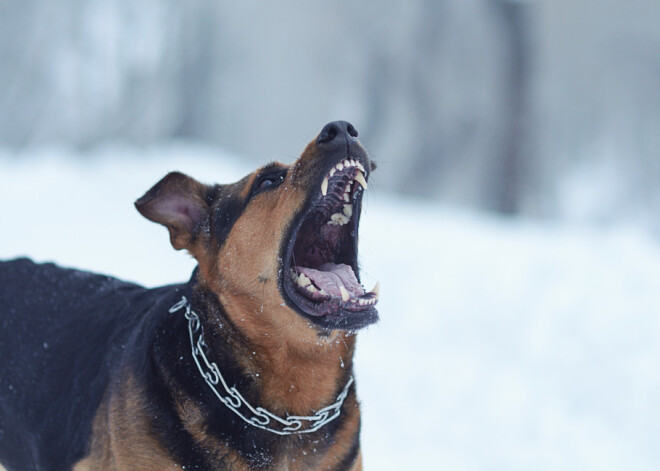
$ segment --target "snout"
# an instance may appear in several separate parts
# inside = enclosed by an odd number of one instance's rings
[[[294,172],[290,177],[295,186],[306,191],[306,200],[291,226],[290,232],[283,242],[281,253],[281,291],[289,306],[323,329],[336,329],[355,330],[376,321],[378,316],[375,306],[378,300],[378,286],[368,293],[360,283],[357,255],[358,249],[357,239],[362,199],[372,167],[369,157],[357,138],[358,133],[354,126],[345,121],[335,121],[324,126],[319,134],[308,146],[294,166]]]
[[[349,144],[354,141],[357,142],[358,132],[352,124],[345,121],[333,121],[324,126],[317,138],[316,141],[317,146],[328,147],[332,146],[337,147]]]
[[[352,124],[346,121],[334,121],[325,125],[315,139],[310,142],[293,168],[291,178],[300,184],[307,185],[311,188],[317,188],[326,177],[330,177],[329,173],[333,168],[345,166],[347,161],[353,166],[361,169],[366,178],[373,166],[366,151],[358,139],[358,132]]]

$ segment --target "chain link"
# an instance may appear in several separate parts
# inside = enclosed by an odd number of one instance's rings
[[[318,411],[313,416],[288,416],[284,418],[278,416],[261,407],[254,407],[246,401],[235,387],[229,387],[215,362],[210,362],[203,351],[206,347],[203,335],[203,329],[199,317],[192,309],[186,297],[182,295],[182,299],[175,304],[169,309],[170,314],[185,308],[185,317],[188,321],[188,328],[193,358],[200,373],[210,388],[220,401],[244,421],[253,426],[280,435],[288,435],[314,432],[335,419],[341,414],[341,408],[350,388],[354,381],[352,375],[338,398],[336,402]],[[224,394],[215,387],[220,384]]]

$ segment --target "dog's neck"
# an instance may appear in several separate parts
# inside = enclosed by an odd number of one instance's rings
[[[260,406],[275,414],[290,415],[310,415],[334,402],[352,375],[352,361],[355,344],[355,336],[344,332],[314,333],[312,338],[307,335],[295,340],[269,325],[261,329],[249,328],[251,336],[246,335],[245,330],[226,314],[226,309],[215,294],[198,286],[194,291],[193,304],[198,312],[205,331],[209,359],[220,358],[231,359],[228,363],[239,366],[238,371],[233,371],[235,383],[244,385],[248,391],[241,391],[242,395],[258,390],[255,406]]]

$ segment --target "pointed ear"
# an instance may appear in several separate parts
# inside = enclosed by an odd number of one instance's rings
[[[172,246],[176,249],[190,248],[200,224],[206,219],[209,208],[206,197],[209,187],[184,174],[177,172],[172,172],[165,176],[144,195],[135,202],[135,206],[142,215],[150,220],[163,225],[169,229]]]

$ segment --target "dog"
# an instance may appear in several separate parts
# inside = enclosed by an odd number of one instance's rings
[[[270,163],[232,184],[205,185],[180,172],[169,173],[134,203],[145,218],[167,227],[173,248],[187,250],[198,262],[188,283],[148,289],[109,277],[20,259],[0,263],[0,463],[9,471],[50,470],[313,470],[362,470],[360,443],[360,414],[352,363],[356,331],[377,321],[378,286],[366,293],[359,280],[357,239],[362,200],[369,176],[375,167],[357,138],[357,130],[345,121],[328,123],[293,164]]]

